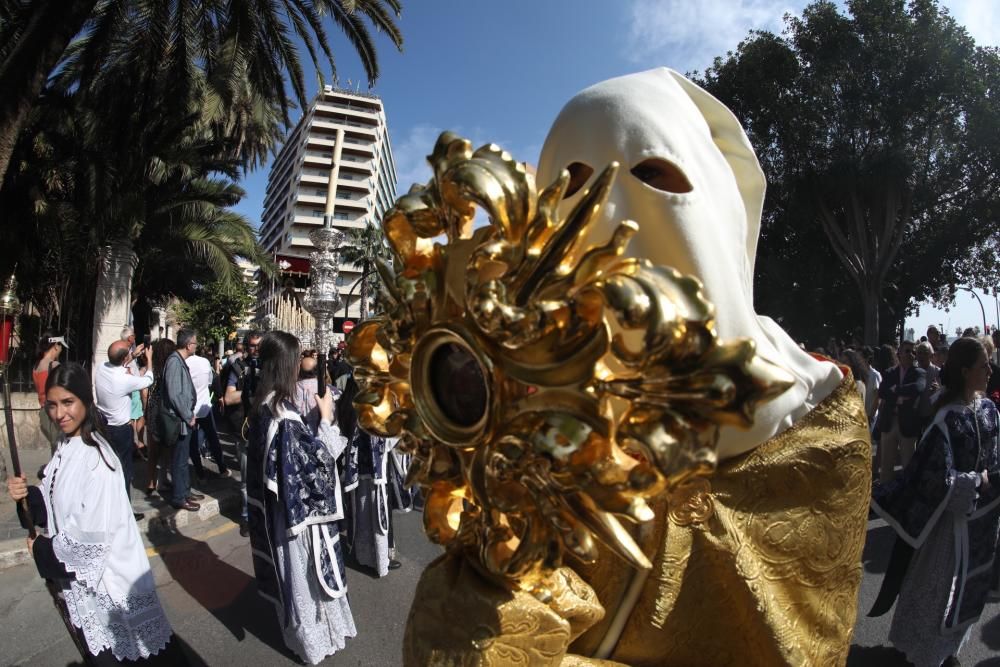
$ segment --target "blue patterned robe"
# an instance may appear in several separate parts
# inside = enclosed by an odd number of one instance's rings
[[[356,428],[350,444],[343,454],[344,485],[350,516],[346,523],[347,541],[356,559],[360,564],[373,568],[379,576],[386,576],[394,545],[392,541],[391,512],[394,506],[394,496],[400,494],[390,487],[394,479],[392,453],[396,440],[372,436]]]
[[[346,595],[346,576],[337,523],[343,518],[343,503],[336,459],[346,443],[334,426],[320,424],[317,435],[313,435],[290,403],[274,418],[266,407],[256,414],[251,426],[248,450],[247,483],[250,537],[254,568],[259,592],[278,606],[286,643],[308,662],[314,663],[344,646],[344,638],[356,634]]]
[[[979,619],[987,599],[1000,528],[1000,452],[997,408],[990,400],[977,400],[973,406],[951,405],[940,409],[899,480],[885,487],[877,486],[873,492],[873,507],[894,529],[901,540],[915,551],[903,581],[890,639],[914,661],[940,664],[941,660],[958,652],[964,631]],[[977,473],[987,469],[991,485],[982,486]]]

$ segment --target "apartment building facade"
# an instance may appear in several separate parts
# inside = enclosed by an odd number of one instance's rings
[[[380,224],[383,215],[396,200],[396,173],[384,110],[380,97],[370,94],[327,86],[315,98],[278,153],[269,174],[259,235],[262,246],[271,254],[280,270],[280,278],[261,281],[256,317],[280,327],[277,318],[300,306],[301,296],[308,284],[309,256],[313,248],[308,236],[311,231],[323,225],[325,216],[330,215],[334,226],[346,234],[369,223]],[[342,263],[338,284],[346,309],[346,318],[356,320],[360,315],[360,267]],[[345,317],[337,317],[336,331]]]

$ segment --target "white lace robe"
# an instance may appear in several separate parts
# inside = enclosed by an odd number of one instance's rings
[[[54,554],[75,577],[63,594],[71,622],[83,631],[88,651],[94,655],[109,648],[117,659],[137,660],[157,653],[166,646],[173,632],[159,601],[151,568],[126,494],[119,460],[108,443],[96,436],[101,450],[85,444],[80,437],[63,440],[46,468],[41,488],[47,512],[48,528]]]

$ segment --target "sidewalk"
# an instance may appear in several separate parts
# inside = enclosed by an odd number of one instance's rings
[[[235,440],[229,434],[220,432],[225,460],[233,474],[229,479],[219,479],[210,475],[204,482],[198,481],[192,470],[191,477],[193,489],[205,495],[198,512],[176,511],[158,492],[146,498],[145,490],[148,477],[146,461],[139,459],[134,460],[134,477],[131,497],[133,510],[146,516],[137,524],[144,537],[151,533],[182,528],[194,522],[205,521],[221,514],[238,522],[241,505],[239,486],[239,468],[236,456]],[[16,507],[7,494],[5,484],[0,493],[0,571],[30,561],[30,556],[26,547],[26,531],[21,527],[16,514]],[[29,484],[38,484],[38,472],[50,459],[49,449],[19,449],[20,462]],[[205,470],[214,472],[216,468],[214,463],[205,458]],[[9,458],[9,453],[3,450],[2,455]]]

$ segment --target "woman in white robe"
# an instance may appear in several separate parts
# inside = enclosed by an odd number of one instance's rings
[[[68,628],[87,664],[186,664],[159,601],[148,558],[125,491],[121,468],[114,452],[99,431],[98,420],[92,398],[90,375],[78,364],[66,364],[52,370],[46,382],[46,410],[63,432],[52,460],[45,466],[41,487],[28,486],[24,477],[8,479],[8,493],[16,502],[27,497],[30,519],[19,504],[21,525],[47,527],[47,535],[28,539],[28,546],[40,574],[51,583]]]
[[[248,450],[247,483],[250,541],[259,594],[275,603],[285,644],[307,663],[315,664],[344,647],[347,639],[357,634],[347,595],[346,576],[339,538],[339,522],[343,517],[343,502],[336,458],[347,444],[333,423],[333,399],[329,391],[314,401],[320,417],[315,431],[305,424],[295,405],[300,356],[298,340],[289,333],[270,332],[260,341],[260,374],[257,397],[252,413]]]

